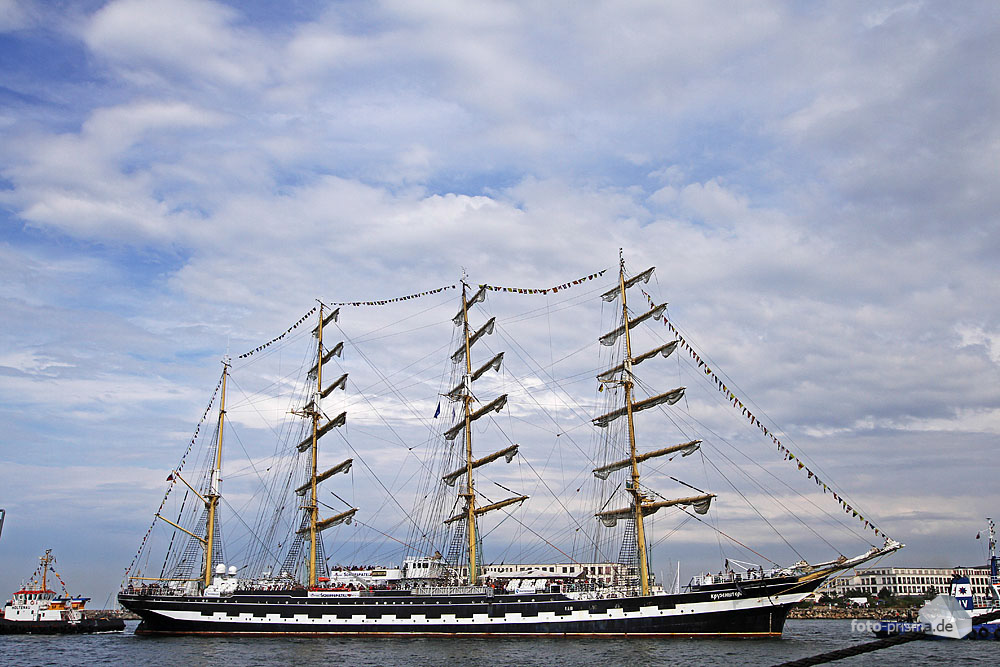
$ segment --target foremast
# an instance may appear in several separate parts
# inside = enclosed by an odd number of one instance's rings
[[[612,471],[628,468],[631,474],[625,489],[631,497],[631,507],[600,512],[594,515],[609,527],[615,525],[618,519],[630,518],[634,520],[641,595],[650,595],[648,554],[646,545],[644,517],[665,507],[691,504],[698,513],[706,513],[714,493],[654,502],[642,492],[639,463],[651,458],[681,452],[684,457],[694,452],[702,442],[698,440],[641,454],[637,452],[634,418],[636,412],[665,403],[674,404],[684,395],[684,386],[636,403],[633,399],[635,382],[633,374],[633,366],[657,355],[668,356],[676,347],[676,342],[667,344],[633,358],[630,329],[650,318],[660,319],[666,304],[655,306],[643,315],[630,319],[627,301],[627,289],[642,280],[648,281],[653,272],[653,267],[628,280],[625,276],[624,258],[620,258],[619,285],[601,296],[606,301],[621,299],[622,326],[600,337],[602,345],[613,345],[620,337],[624,337],[624,360],[622,364],[600,374],[597,378],[604,383],[620,384],[624,390],[625,406],[593,419],[595,426],[603,428],[621,416],[627,417],[628,458],[610,463],[592,470],[597,478],[606,479]]]
[[[463,418],[443,434],[447,440],[454,440],[464,428],[464,466],[443,476],[442,480],[449,485],[454,485],[458,478],[464,474],[465,484],[458,494],[465,502],[464,511],[447,519],[443,523],[448,524],[464,519],[466,531],[467,545],[468,585],[473,586],[478,584],[479,558],[477,536],[477,517],[494,510],[524,501],[528,496],[517,496],[484,506],[477,506],[476,499],[474,469],[503,457],[509,462],[517,453],[518,445],[513,445],[480,459],[474,458],[473,447],[472,422],[492,412],[499,412],[507,402],[507,394],[503,394],[476,411],[472,404],[477,400],[472,391],[472,383],[490,369],[499,371],[503,357],[502,352],[494,356],[477,370],[473,371],[471,350],[474,344],[484,336],[492,334],[495,326],[495,318],[491,318],[480,328],[473,333],[469,320],[469,310],[472,305],[485,300],[486,286],[481,287],[470,299],[468,295],[468,283],[462,281],[461,309],[452,322],[462,327],[462,346],[451,355],[455,363],[464,362],[464,372],[461,376],[461,382],[446,395],[451,401],[461,401],[463,405]]]
[[[343,426],[346,422],[346,411],[321,425],[323,414],[321,401],[336,389],[346,390],[347,373],[341,376],[328,387],[323,388],[323,366],[335,356],[341,356],[344,343],[340,342],[328,350],[324,347],[323,338],[324,326],[338,320],[339,308],[326,313],[324,304],[320,302],[318,313],[318,325],[313,331],[317,341],[316,364],[309,370],[316,375],[315,390],[306,406],[299,414],[311,420],[311,432],[297,447],[300,452],[309,449],[308,464],[308,478],[306,483],[296,489],[296,495],[305,496],[308,491],[308,498],[302,507],[306,514],[306,525],[297,532],[308,534],[309,552],[307,559],[308,577],[308,587],[315,588],[318,583],[318,571],[319,545],[322,531],[329,527],[343,523],[350,524],[358,508],[353,508],[321,521],[319,515],[318,484],[332,475],[350,470],[352,459],[348,459],[321,473],[318,470],[318,449],[319,439],[333,428]]]
[[[633,390],[631,340],[629,329],[626,325],[625,332],[625,355],[622,382],[625,392],[631,475],[631,492],[633,499],[633,505],[640,574],[641,594],[645,596],[649,593],[649,573],[642,506],[644,498],[639,485],[640,478],[636,447],[632,395]],[[628,322],[627,292],[625,288],[624,259],[620,260],[619,284],[623,322]]]

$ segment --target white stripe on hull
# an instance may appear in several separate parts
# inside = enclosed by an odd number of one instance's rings
[[[460,617],[445,612],[440,618],[429,618],[421,614],[413,614],[406,618],[399,618],[389,610],[377,617],[354,613],[349,619],[328,613],[317,617],[301,612],[288,617],[273,613],[257,616],[236,610],[231,614],[218,610],[208,617],[195,610],[152,609],[157,615],[177,621],[209,625],[216,623],[259,625],[264,632],[269,625],[299,625],[307,632],[309,626],[342,626],[371,625],[373,632],[383,631],[391,632],[393,627],[403,626],[437,628],[446,633],[449,626],[505,626],[515,633],[518,625],[557,624],[632,619],[646,619],[693,616],[704,614],[745,611],[756,609],[778,608],[801,601],[806,596],[802,592],[762,598],[745,598],[681,604],[666,609],[653,605],[640,607],[637,611],[626,611],[621,608],[610,608],[605,612],[593,612],[587,609],[575,609],[568,615],[558,615],[552,611],[544,611],[526,618],[519,611],[497,616],[476,613],[469,617]],[[217,605],[217,601],[203,603]]]

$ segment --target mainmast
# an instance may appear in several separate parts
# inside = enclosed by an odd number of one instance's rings
[[[473,372],[471,350],[474,344],[484,336],[492,334],[495,324],[495,318],[490,318],[484,326],[473,333],[469,321],[469,308],[476,303],[484,301],[486,288],[482,287],[469,299],[467,284],[463,279],[461,309],[454,319],[455,324],[462,326],[462,345],[452,356],[452,360],[457,363],[464,360],[464,371],[461,382],[446,395],[450,400],[463,402],[463,419],[446,431],[444,435],[447,440],[454,440],[463,428],[465,432],[464,466],[442,477],[447,485],[453,485],[464,472],[465,486],[458,496],[465,499],[464,511],[446,520],[446,525],[464,518],[466,527],[469,576],[468,585],[473,586],[478,584],[478,550],[476,525],[478,516],[490,511],[526,500],[527,496],[514,497],[482,507],[476,506],[474,469],[504,456],[508,462],[517,454],[518,444],[479,459],[474,458],[473,451],[472,422],[493,411],[499,412],[506,403],[507,395],[503,394],[478,410],[473,410],[473,402],[477,400],[471,392],[472,383],[491,368],[498,371],[502,363],[503,353],[499,353]]]
[[[676,341],[637,356],[633,357],[630,330],[649,318],[661,319],[666,305],[655,306],[648,312],[630,320],[627,302],[627,289],[642,280],[647,282],[654,271],[653,267],[626,281],[624,259],[620,257],[619,285],[601,296],[606,302],[621,298],[622,326],[600,337],[602,345],[612,345],[624,335],[624,359],[623,363],[598,375],[600,382],[621,384],[625,394],[625,406],[595,418],[592,423],[603,429],[619,417],[627,416],[628,458],[601,466],[593,470],[596,477],[606,480],[612,471],[628,468],[631,475],[625,486],[631,497],[631,507],[600,512],[596,516],[607,526],[614,526],[618,519],[633,518],[635,527],[641,592],[643,596],[649,595],[649,566],[645,534],[644,517],[664,507],[690,505],[699,513],[706,513],[714,493],[654,502],[643,494],[640,482],[639,463],[652,458],[680,452],[684,457],[697,450],[702,441],[697,440],[641,454],[637,451],[634,421],[635,413],[665,403],[674,404],[683,396],[685,388],[681,387],[637,402],[633,400],[635,382],[633,374],[633,366],[658,355],[669,356],[676,347]]]
[[[475,500],[473,469],[471,417],[472,411],[471,406],[473,398],[470,391],[463,394],[465,428],[466,478],[466,490],[464,494],[467,503],[466,508],[466,516],[468,547],[469,585],[476,585],[478,581]],[[463,377],[469,377],[472,371],[471,360],[470,330],[468,318],[467,286],[463,280],[462,287],[462,306],[466,372]]]

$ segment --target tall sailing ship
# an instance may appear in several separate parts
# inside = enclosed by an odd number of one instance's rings
[[[478,483],[489,465],[525,455],[516,441],[485,455],[474,443],[505,409],[511,394],[487,395],[490,384],[479,381],[504,367],[504,351],[483,355],[479,343],[494,332],[496,317],[474,324],[490,289],[462,282],[449,379],[441,392],[435,418],[445,403],[455,420],[433,431],[433,455],[420,464],[436,487],[418,496],[420,505],[405,517],[412,526],[406,541],[409,556],[390,566],[329,565],[330,529],[362,522],[365,512],[330,491],[342,507],[324,504],[318,490],[338,474],[347,473],[364,453],[350,446],[353,456],[322,470],[320,453],[324,435],[344,430],[348,411],[332,411],[334,390],[347,390],[347,372],[325,385],[325,366],[344,351],[344,341],[329,345],[331,327],[338,327],[339,310],[320,303],[316,309],[315,342],[303,378],[309,388],[292,411],[307,427],[294,436],[282,430],[256,523],[250,529],[244,562],[226,567],[220,525],[221,486],[231,361],[226,358],[217,389],[218,417],[199,473],[183,470],[188,454],[168,477],[175,501],[183,494],[177,514],[168,516],[164,500],[118,595],[119,604],[142,617],[137,634],[485,636],[619,636],[780,637],[788,609],[817,589],[830,575],[892,552],[903,545],[888,538],[857,556],[784,565],[726,559],[725,566],[700,564],[700,574],[683,587],[677,580],[669,591],[655,579],[649,558],[651,516],[669,507],[686,519],[709,513],[716,495],[677,479],[687,489],[676,497],[661,497],[641,473],[698,452],[703,440],[693,439],[654,449],[642,446],[636,432],[640,413],[664,411],[685,397],[685,386],[640,398],[636,367],[673,354],[677,339],[640,352],[633,349],[633,328],[663,318],[665,303],[636,315],[628,306],[628,295],[651,278],[653,268],[630,276],[622,259],[616,285],[598,296],[611,306],[615,327],[598,338],[610,361],[596,376],[605,408],[589,422],[597,445],[587,464],[598,506],[589,511],[589,519],[573,518],[584,534],[593,534],[591,558],[568,554],[529,526],[526,530],[552,546],[564,559],[560,565],[485,563],[481,525],[497,526],[533,500],[494,481],[513,495],[501,500],[489,500]],[[150,552],[154,531],[170,542],[159,568]],[[609,531],[619,544],[615,560],[598,531]],[[542,510],[566,506],[559,498],[542,501]]]

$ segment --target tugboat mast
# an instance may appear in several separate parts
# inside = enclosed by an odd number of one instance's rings
[[[990,577],[991,588],[997,604],[1000,604],[1000,573],[998,573],[998,562],[996,552],[996,535],[994,522],[991,517],[987,517],[989,532]]]
[[[51,549],[47,549],[44,556],[40,557],[42,573],[42,581],[41,588],[42,592],[47,591],[47,573],[49,566],[53,559],[51,555]]]

